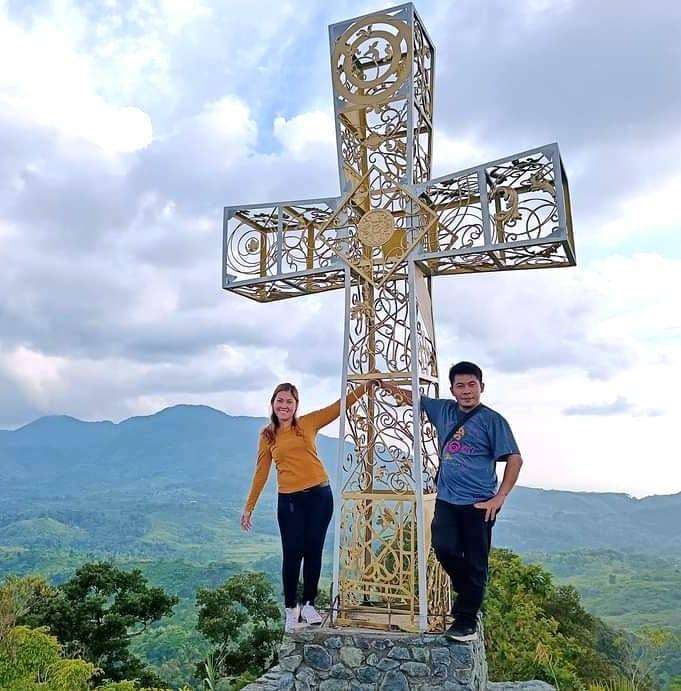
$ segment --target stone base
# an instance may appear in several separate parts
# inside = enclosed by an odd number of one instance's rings
[[[278,664],[256,682],[245,687],[246,691],[307,691],[313,689],[324,691],[407,691],[411,689],[434,691],[441,689],[456,691],[487,691],[487,673],[482,626],[478,625],[478,641],[467,643],[452,642],[440,635],[395,633],[363,629],[308,628],[285,636],[280,651]]]

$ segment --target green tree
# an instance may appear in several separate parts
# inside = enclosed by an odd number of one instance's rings
[[[519,556],[507,550],[493,550],[490,560],[490,579],[485,605],[485,628],[487,655],[491,678],[510,681],[537,678],[559,686],[563,691],[582,689],[586,685],[599,679],[612,678],[627,667],[625,647],[615,632],[611,631],[604,623],[588,614],[581,605],[579,595],[572,587],[554,587],[551,575],[539,565],[523,563]]]
[[[551,586],[539,603],[546,615],[557,621],[559,633],[574,644],[568,657],[577,670],[580,681],[587,683],[598,680],[611,678],[625,673],[629,658],[626,641],[626,636],[613,630],[598,618],[591,615],[582,607],[580,596],[573,586]]]
[[[258,675],[267,668],[275,656],[282,634],[281,614],[271,584],[265,575],[260,573],[247,572],[231,576],[223,585],[214,590],[200,588],[196,597],[199,613],[197,627],[216,647],[211,659],[220,677],[234,678],[246,672]],[[206,663],[201,663],[197,666],[196,677],[203,679],[206,673]]]
[[[150,587],[139,569],[127,572],[107,563],[89,563],[80,567],[72,578],[36,602],[30,612],[21,618],[21,622],[33,628],[47,626],[63,645],[68,656],[81,656],[101,669],[103,677],[112,681],[135,679],[147,686],[163,686],[156,675],[145,668],[141,660],[132,654],[129,649],[131,639],[141,634],[149,624],[169,614],[178,599],[168,595],[160,588]]]
[[[15,627],[17,620],[29,613],[36,603],[49,597],[54,593],[54,589],[49,586],[43,578],[32,576],[22,578],[12,575],[4,580],[0,587],[0,641]]]
[[[131,643],[131,651],[152,666],[154,670],[169,686],[178,687],[195,682],[196,661],[205,658],[212,649],[212,645],[196,628],[196,616],[179,618],[177,612],[166,624],[156,625]]]
[[[631,638],[630,649],[630,657],[633,661],[628,678],[640,688],[649,688],[655,678],[660,662],[663,649],[673,638],[672,634],[668,631],[660,629],[646,628]]]
[[[19,626],[8,630],[0,643],[0,688],[4,691],[83,691],[90,688],[88,682],[95,671],[94,665],[83,660],[65,659],[61,658],[62,648],[56,638],[42,631]]]

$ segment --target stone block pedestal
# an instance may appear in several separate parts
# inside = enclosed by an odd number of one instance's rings
[[[425,634],[420,635],[356,629],[309,628],[285,636],[279,654],[279,663],[256,682],[244,688],[248,691],[305,691],[316,689],[323,691],[408,691],[415,688],[424,691],[448,690],[455,691],[487,691],[487,671],[482,630],[480,625],[478,640],[470,643],[452,642],[440,635]]]

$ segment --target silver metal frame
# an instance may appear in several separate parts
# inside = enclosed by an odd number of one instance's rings
[[[421,419],[420,404],[420,369],[419,358],[414,354],[418,353],[417,324],[418,315],[417,292],[414,285],[417,279],[415,272],[420,270],[413,261],[409,261],[408,267],[410,337],[413,356],[411,378],[413,421],[414,419],[413,440],[413,451],[412,462],[414,470],[416,505],[417,533],[417,557],[419,616],[419,628],[424,632],[428,627],[428,617],[427,596],[428,592],[427,575],[427,555],[425,551],[425,523],[422,460],[421,427],[417,422]],[[424,274],[423,280],[427,280]]]
[[[339,438],[337,457],[337,465],[334,492],[336,498],[334,510],[334,544],[332,582],[332,605],[339,596],[340,551],[338,547],[340,543],[341,512],[342,500],[343,466],[345,447],[345,431],[346,415],[342,411],[340,417]],[[343,363],[347,362],[349,337],[352,277],[349,267],[345,267],[345,284],[344,288],[345,296],[344,341],[343,350]],[[341,411],[345,410],[348,383],[347,368],[344,367],[342,371],[340,396],[341,404]]]
[[[327,204],[333,211],[341,197],[322,197],[309,199],[281,201],[270,203],[262,203],[247,205],[234,205],[224,207],[223,216],[223,258],[222,287],[227,290],[279,280],[304,276],[323,274],[333,269],[327,268],[312,269],[296,272],[282,272],[282,251],[283,237],[281,217],[283,208],[289,206],[297,206],[319,204]],[[277,242],[277,273],[271,276],[248,278],[240,280],[228,271],[227,244],[229,229],[229,222],[237,212],[245,210],[265,209],[277,208],[278,219]]]

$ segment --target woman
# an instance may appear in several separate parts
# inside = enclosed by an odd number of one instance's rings
[[[271,398],[271,423],[261,431],[253,481],[241,519],[241,529],[250,530],[252,526],[252,513],[268,477],[273,458],[277,469],[278,495],[277,517],[281,535],[283,556],[282,572],[286,614],[285,631],[290,632],[301,619],[307,624],[320,625],[322,620],[314,605],[321,569],[322,552],[326,534],[333,512],[333,500],[328,476],[316,449],[316,436],[319,430],[340,416],[340,400],[322,409],[297,417],[299,394],[294,384],[284,383],[276,387]],[[365,394],[372,383],[359,386],[346,396],[348,408]],[[303,606],[299,609],[296,594],[301,562],[303,566]]]

